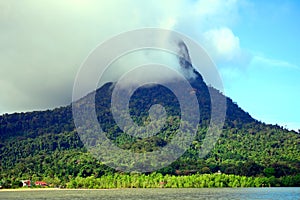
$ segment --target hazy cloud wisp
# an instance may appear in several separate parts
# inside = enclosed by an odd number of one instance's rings
[[[57,1],[46,0],[42,1],[35,0],[23,1],[0,1],[0,57],[1,62],[0,73],[0,91],[2,95],[0,102],[0,113],[45,109],[71,103],[72,87],[76,73],[80,66],[91,50],[104,40],[118,33],[142,27],[157,27],[177,30],[192,37],[205,47],[217,62],[228,62],[242,55],[243,50],[240,46],[238,37],[234,35],[229,27],[234,24],[238,14],[239,3],[231,0],[225,1],[218,0],[214,1],[201,0],[197,1],[151,1],[143,2],[126,0],[122,1],[107,1],[79,0],[71,1],[67,0]],[[226,49],[220,47],[222,37],[226,37]]]

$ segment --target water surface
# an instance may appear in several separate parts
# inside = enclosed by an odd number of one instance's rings
[[[60,190],[30,190],[32,189],[13,191],[0,191],[0,199],[64,199],[68,200],[79,199],[77,200],[86,199],[95,199],[116,200],[120,200],[124,199],[129,200],[142,200],[146,199],[157,200],[163,200],[184,199],[188,200],[209,199],[255,199],[260,200],[264,199],[268,200],[279,199],[291,200],[300,199],[300,187],[296,188],[207,188],[193,189],[195,188],[187,189],[122,189],[100,190],[68,190],[64,189]]]

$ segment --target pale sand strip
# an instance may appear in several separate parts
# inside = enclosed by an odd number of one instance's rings
[[[69,189],[53,188],[19,188],[17,189],[0,189],[0,192],[5,192],[9,191],[7,192],[23,191],[59,191],[57,190],[64,191],[75,191],[92,190],[121,190],[116,188],[112,189]]]

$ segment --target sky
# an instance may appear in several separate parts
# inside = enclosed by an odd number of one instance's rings
[[[258,120],[296,130],[300,129],[300,80],[300,37],[300,2],[296,0],[277,0],[271,1],[239,0],[154,0],[150,1],[118,0],[105,1],[87,0],[27,0],[23,1],[15,0],[0,0],[0,94],[0,114],[47,109],[69,104],[72,99],[72,90],[77,71],[90,52],[102,42],[122,32],[140,28],[153,27],[175,30],[193,39],[201,45],[211,57],[215,63],[223,81],[224,93],[252,116]]]

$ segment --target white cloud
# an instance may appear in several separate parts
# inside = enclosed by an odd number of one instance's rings
[[[300,67],[296,65],[283,60],[273,59],[262,56],[260,56],[256,55],[255,57],[254,55],[253,62],[258,62],[263,64],[262,66],[278,67],[283,68],[288,68],[293,69],[300,70]]]
[[[211,48],[211,54],[215,55],[219,62],[230,62],[237,58],[241,50],[238,39],[228,27],[233,25],[238,17],[238,11],[239,3],[235,1],[210,0],[188,1],[181,0],[175,1],[168,0],[162,1],[150,1],[116,0],[106,1],[84,0],[64,0],[58,1],[46,0],[42,1],[36,0],[21,1],[13,0],[9,1],[0,1],[0,58],[1,62],[0,77],[1,83],[6,83],[0,85],[0,93],[5,94],[5,98],[0,98],[0,113],[34,109],[41,109],[66,104],[71,101],[72,87],[75,75],[80,65],[92,49],[104,40],[118,33],[142,27],[158,27],[178,30]],[[222,29],[216,27],[227,27]]]
[[[240,47],[239,38],[233,34],[231,30],[227,27],[223,28],[210,30],[204,33],[205,44],[213,55],[213,56],[219,60],[231,61],[238,57],[241,51]]]

